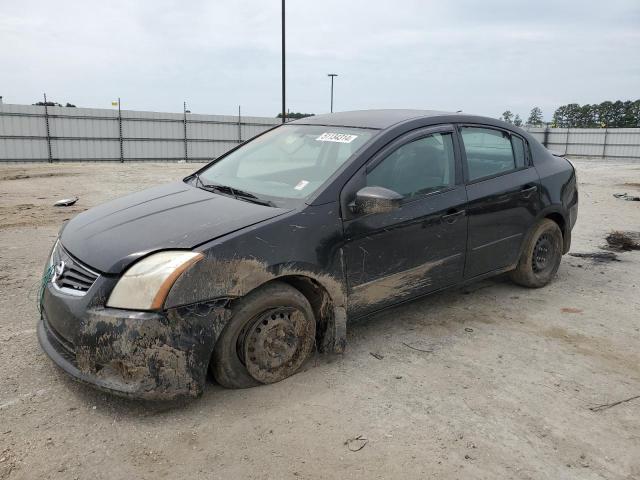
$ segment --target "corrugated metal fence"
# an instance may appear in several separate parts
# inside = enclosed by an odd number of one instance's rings
[[[601,128],[591,129],[569,128],[537,128],[531,127],[526,129],[539,141],[549,149],[563,153],[570,157],[578,157],[611,160],[640,160],[640,128]]]
[[[0,104],[0,162],[95,161],[207,161],[217,157],[242,142],[279,123],[276,118],[145,112],[113,109],[96,109]],[[612,129],[574,129],[541,127],[527,130],[549,149],[561,152],[570,157],[586,157],[611,160],[640,160],[640,128]]]
[[[95,161],[207,161],[217,157],[242,142],[279,123],[276,118],[257,117],[163,113],[122,110],[54,107],[0,104],[0,162]]]

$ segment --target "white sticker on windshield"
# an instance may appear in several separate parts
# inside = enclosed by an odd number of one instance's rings
[[[358,137],[357,135],[345,134],[339,133],[325,132],[316,139],[316,141],[332,142],[343,143],[350,143]]]
[[[296,190],[301,190],[305,188],[309,183],[309,181],[303,180],[302,180],[293,188]]]

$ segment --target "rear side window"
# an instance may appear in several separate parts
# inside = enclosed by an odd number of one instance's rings
[[[521,168],[525,166],[525,147],[524,142],[521,138],[514,135],[511,138],[515,158],[515,162],[516,168]]]
[[[469,178],[470,181],[485,177],[507,172],[516,168],[516,164],[514,156],[514,149],[508,134],[502,131],[485,128],[469,127],[461,127],[461,133],[466,154]]]

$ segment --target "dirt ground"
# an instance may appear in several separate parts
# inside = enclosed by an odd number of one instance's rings
[[[329,478],[640,479],[640,398],[602,409],[595,407],[640,395],[640,252],[618,253],[619,261],[608,262],[565,256],[556,280],[545,289],[522,289],[501,278],[442,293],[383,313],[350,327],[348,348],[343,356],[317,356],[302,372],[281,383],[240,391],[224,390],[210,381],[202,398],[183,404],[147,404],[115,398],[69,380],[41,351],[35,335],[37,286],[46,257],[62,221],[82,210],[125,193],[186,176],[195,166],[186,164],[137,164],[0,165],[0,479],[254,478],[259,479]],[[613,198],[613,192],[640,193],[640,164],[618,164],[577,161],[581,204],[571,252],[597,252],[611,229],[640,230],[640,203]],[[73,208],[53,208],[54,200],[75,195],[81,198]]]

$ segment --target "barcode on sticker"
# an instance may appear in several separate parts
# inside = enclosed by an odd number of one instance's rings
[[[316,141],[332,142],[343,143],[350,143],[358,137],[357,135],[346,134],[338,133],[325,132],[316,139]]]

